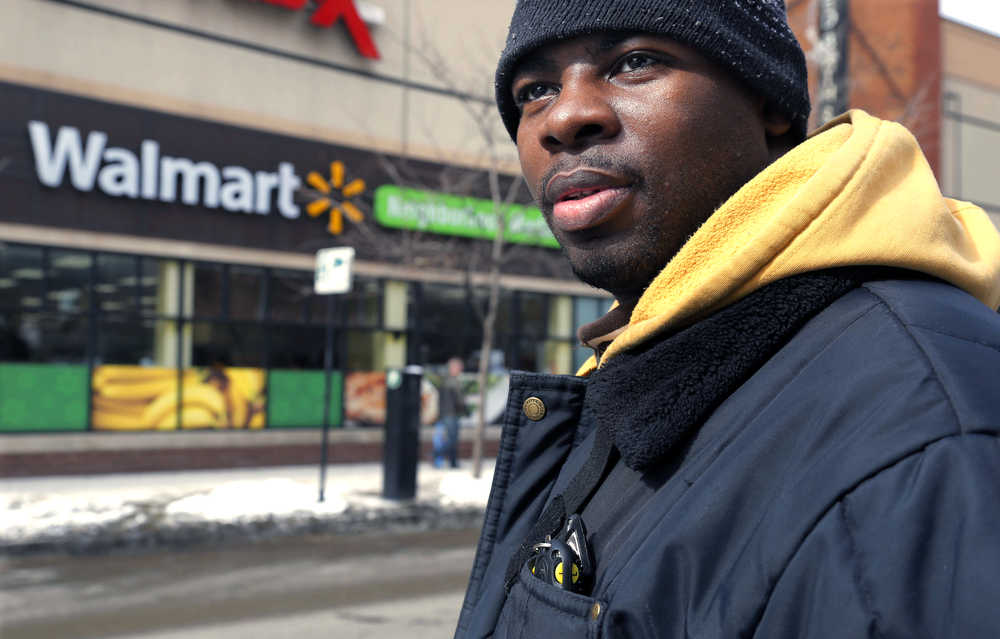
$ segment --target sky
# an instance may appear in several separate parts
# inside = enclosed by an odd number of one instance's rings
[[[1000,1],[996,0],[940,0],[940,14],[953,20],[973,26],[996,35],[1000,37]]]

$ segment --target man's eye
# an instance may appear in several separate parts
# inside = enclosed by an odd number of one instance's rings
[[[549,85],[537,82],[533,82],[526,85],[518,90],[515,97],[516,104],[520,106],[529,102],[543,98],[550,94],[554,89]]]
[[[621,59],[617,67],[617,72],[629,72],[638,70],[656,63],[657,60],[648,54],[642,53],[630,53]]]

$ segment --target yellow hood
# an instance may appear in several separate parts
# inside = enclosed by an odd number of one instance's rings
[[[984,211],[972,204],[943,198],[933,174],[914,137],[902,125],[878,119],[854,109],[827,124],[748,182],[708,219],[655,278],[636,305],[627,327],[607,347],[601,363],[659,333],[696,321],[770,283],[800,273],[834,267],[857,265],[895,266],[929,274],[964,289],[995,310],[1000,304],[1000,235]],[[597,366],[593,356],[577,373],[585,376]]]

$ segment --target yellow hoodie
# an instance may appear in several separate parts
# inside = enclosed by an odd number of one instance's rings
[[[857,265],[895,266],[926,273],[962,288],[995,310],[1000,304],[1000,235],[984,211],[972,204],[943,198],[931,169],[914,138],[902,125],[878,119],[854,109],[827,124],[748,182],[708,219],[655,278],[639,300],[627,325],[604,351],[601,364],[659,333],[694,322],[770,283],[800,273],[834,267]],[[593,356],[581,368],[577,375],[587,375],[598,366]]]

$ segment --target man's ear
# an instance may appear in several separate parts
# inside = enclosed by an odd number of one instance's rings
[[[784,136],[791,128],[791,123],[787,116],[777,111],[771,104],[764,102],[761,108],[762,119],[767,135],[772,138]]]
[[[801,140],[796,139],[789,118],[777,110],[762,97],[758,97],[757,106],[771,162],[775,161],[782,155],[797,145]]]

